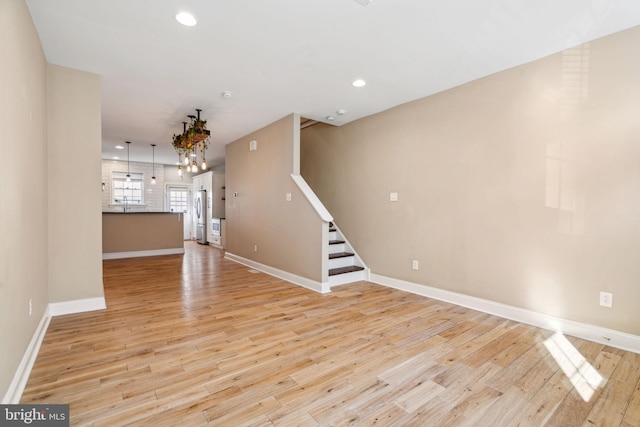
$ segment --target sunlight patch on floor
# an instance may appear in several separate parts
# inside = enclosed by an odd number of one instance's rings
[[[581,353],[570,343],[562,333],[556,332],[543,343],[568,378],[576,390],[585,402],[589,401],[598,387],[604,385],[604,379],[592,365],[588,363]]]

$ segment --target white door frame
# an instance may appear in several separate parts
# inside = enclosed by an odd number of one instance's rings
[[[192,210],[193,206],[192,199],[192,185],[187,183],[165,183],[165,210],[170,213],[170,204],[169,191],[174,190],[183,190],[187,192],[187,209],[183,216],[183,221],[184,231],[183,229],[184,240],[190,240],[193,238],[192,233]]]

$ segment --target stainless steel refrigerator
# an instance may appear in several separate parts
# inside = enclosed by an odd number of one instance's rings
[[[196,241],[201,244],[208,244],[207,237],[207,194],[206,190],[198,190],[195,195],[194,204],[194,214],[196,233]]]

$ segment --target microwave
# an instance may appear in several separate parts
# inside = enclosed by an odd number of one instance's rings
[[[214,236],[220,236],[221,234],[221,219],[219,218],[212,218],[211,227],[211,234]]]

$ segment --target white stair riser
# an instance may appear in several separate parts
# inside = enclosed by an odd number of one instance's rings
[[[329,287],[351,283],[359,281],[367,280],[368,276],[368,269],[364,270],[334,275],[328,277]],[[351,256],[347,257],[344,257],[329,259],[329,269],[355,266],[364,266],[361,260],[356,256]],[[329,254],[348,252],[354,252],[347,243],[337,244],[329,245]],[[329,240],[346,240],[339,230],[334,231],[329,231]]]
[[[355,260],[354,256],[350,256],[348,257],[343,257],[339,258],[329,259],[329,269],[350,266],[354,265]]]
[[[344,242],[340,244],[333,244],[329,245],[329,254],[337,253],[346,251]]]
[[[340,285],[354,282],[366,280],[366,274],[364,270],[355,272],[347,273],[331,276],[329,276],[329,285],[332,286]]]

